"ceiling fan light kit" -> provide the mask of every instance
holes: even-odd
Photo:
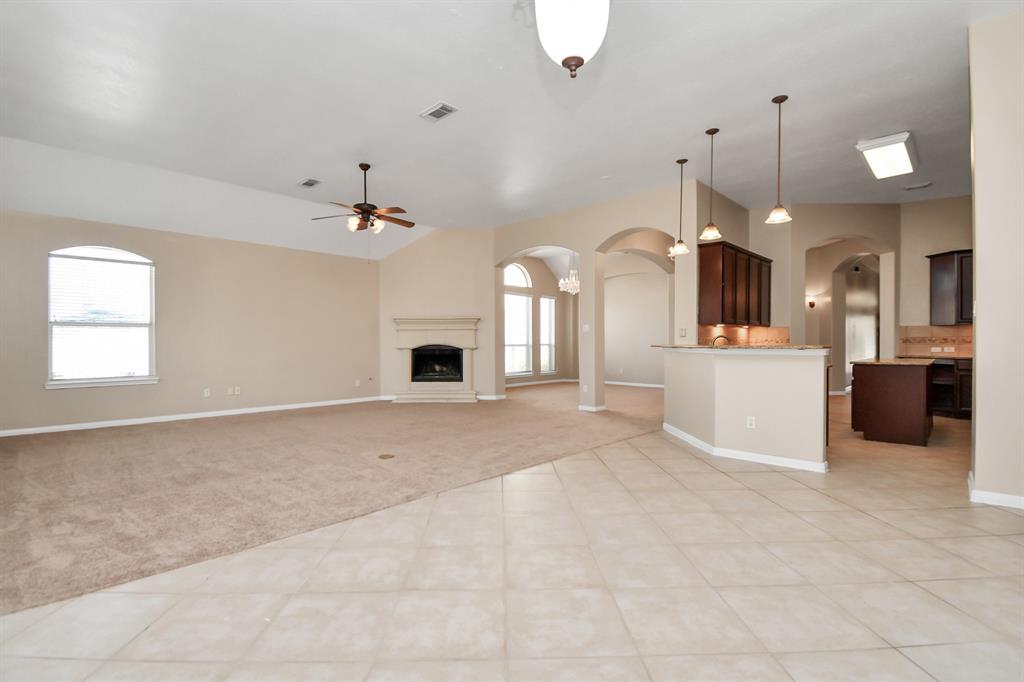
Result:
[[[679,213],[678,238],[676,242],[668,249],[668,257],[674,261],[676,257],[688,254],[690,250],[682,238],[683,193],[684,181],[684,167],[688,160],[684,158],[676,161],[680,169]]]
[[[709,196],[709,221],[698,238],[702,241],[713,241],[723,238],[717,226],[713,221],[714,177],[714,136],[721,130],[718,128],[710,128],[704,132],[709,136],[711,141],[710,152],[710,173]]]
[[[386,223],[392,223],[407,228],[415,226],[414,222],[394,217],[390,214],[406,213],[401,207],[389,207],[381,208],[367,201],[367,173],[371,167],[369,163],[359,163],[359,168],[363,174],[364,197],[362,202],[349,205],[337,202],[330,202],[331,204],[354,211],[356,213],[317,217],[312,220],[317,220],[340,217],[347,217],[346,227],[351,232],[355,232],[368,229],[374,234],[379,234],[384,228]]]
[[[781,114],[782,104],[789,99],[787,95],[776,95],[771,101],[778,106],[777,158],[777,199],[776,204],[765,221],[766,224],[778,224],[790,222],[792,219],[788,211],[781,203]]]
[[[536,24],[541,45],[552,60],[568,70],[571,78],[576,78],[577,70],[592,59],[600,48],[607,32],[610,4],[610,0],[535,0]]]

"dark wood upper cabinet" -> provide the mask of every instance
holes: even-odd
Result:
[[[717,242],[699,245],[699,287],[698,320],[700,324],[733,324],[763,326],[770,326],[770,302],[771,260],[727,242]]]
[[[973,313],[973,252],[969,250],[959,250],[930,255],[930,324],[934,326],[946,326],[972,323]]]

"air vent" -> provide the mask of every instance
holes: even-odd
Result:
[[[909,191],[924,189],[930,187],[933,183],[930,181],[920,183],[906,186],[904,186],[904,190]]]
[[[438,121],[456,112],[457,108],[452,105],[443,102],[439,102],[419,114],[420,117],[429,121]]]
[[[321,184],[319,180],[311,178],[304,178],[297,183],[298,186],[309,188],[315,187],[316,185]]]

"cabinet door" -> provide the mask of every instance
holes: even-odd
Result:
[[[748,302],[749,314],[749,325],[761,325],[761,303],[760,299],[761,293],[761,263],[760,259],[751,257],[749,268]]]
[[[749,324],[749,286],[750,258],[749,254],[737,252],[736,257],[736,323],[741,325],[745,324]]]
[[[949,253],[930,257],[930,324],[934,326],[954,325],[958,323],[957,305],[959,296],[958,289],[957,264],[957,254]]]
[[[957,322],[963,324],[969,324],[973,322],[973,256],[971,252],[957,254],[957,288],[958,292],[957,311]]]
[[[737,252],[731,248],[723,247],[722,289],[723,295],[723,307],[722,322],[726,324],[735,324],[737,319],[736,275],[737,267]]]
[[[761,308],[760,317],[760,324],[763,326],[771,326],[771,263],[767,261],[760,261],[760,268],[761,272],[760,281],[760,290],[759,295]]]
[[[699,247],[699,287],[698,320],[699,324],[711,325],[722,323],[723,289],[723,265],[722,252],[724,247],[720,244]]]

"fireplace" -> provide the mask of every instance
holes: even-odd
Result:
[[[426,345],[411,349],[412,355],[411,382],[462,382],[463,376],[462,349],[456,347],[444,345]]]

